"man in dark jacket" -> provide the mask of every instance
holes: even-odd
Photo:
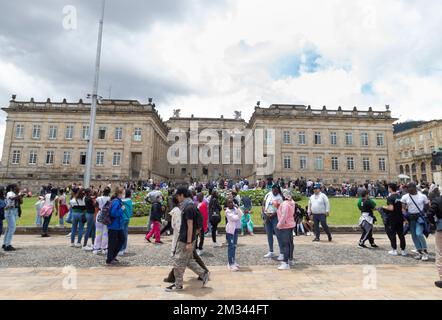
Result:
[[[204,288],[209,280],[209,272],[204,270],[196,261],[194,257],[194,252],[197,228],[196,225],[197,214],[199,214],[195,205],[190,197],[189,192],[186,188],[179,188],[176,193],[177,198],[180,203],[182,214],[182,218],[178,242],[175,255],[174,268],[175,284],[172,285],[166,288],[166,292],[178,291],[183,290],[183,278],[185,270],[188,267],[202,278]]]

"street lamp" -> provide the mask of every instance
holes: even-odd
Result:
[[[105,0],[102,0],[102,11],[101,18],[99,22],[99,28],[97,48],[96,57],[95,74],[92,94],[92,98],[90,115],[89,136],[87,153],[86,158],[86,165],[84,177],[84,187],[86,188],[90,187],[91,174],[92,160],[93,148],[95,125],[96,111],[98,96],[99,74],[100,70],[101,50],[103,29],[105,8]]]

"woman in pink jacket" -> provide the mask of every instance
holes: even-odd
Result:
[[[294,265],[293,253],[294,251],[293,234],[293,230],[295,227],[295,221],[294,216],[296,203],[292,200],[292,196],[289,190],[284,190],[283,193],[284,201],[279,207],[277,211],[278,220],[277,229],[277,236],[280,240],[282,252],[284,256],[284,259],[281,263],[277,270],[290,270],[290,265]]]

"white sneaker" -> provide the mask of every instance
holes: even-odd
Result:
[[[404,257],[408,256],[408,254],[406,250],[402,250],[401,253],[402,256]]]
[[[393,256],[397,256],[398,254],[397,250],[392,250],[388,252],[388,254]]]
[[[277,259],[277,261],[283,261],[284,259],[284,255],[282,254],[280,254]]]
[[[120,251],[118,254],[118,256],[124,256],[124,251]]]
[[[201,250],[197,249],[196,251],[198,256],[201,256],[203,254],[203,250]]]
[[[417,253],[419,252],[415,249],[411,250],[412,253]]]
[[[69,237],[67,238],[71,237],[71,233],[70,233],[65,237]]]
[[[282,262],[280,266],[279,265],[278,270],[290,270],[290,265],[288,263]]]
[[[234,266],[239,269],[240,267],[240,265],[236,262],[234,262]]]
[[[227,266],[229,271],[236,272],[240,270],[234,265],[232,265],[228,264]]]
[[[223,243],[221,242],[216,242],[216,247],[222,247],[223,245]]]
[[[92,247],[88,246],[83,246],[82,249],[84,251],[91,251],[94,249]]]
[[[294,266],[295,265],[295,261],[293,260],[289,260],[289,264],[290,266]]]
[[[422,259],[420,260],[424,261],[428,261],[429,259],[429,255],[427,253],[423,253],[422,255]]]
[[[418,253],[415,257],[416,260],[421,260],[423,256],[421,255],[423,254]]]
[[[276,255],[272,252],[267,253],[264,257],[265,258],[272,258]]]
[[[103,255],[107,255],[107,252],[109,251],[105,250],[101,250],[101,252]]]
[[[72,243],[71,242],[70,247],[75,247],[75,245],[76,244]]]
[[[79,243],[76,243],[75,246],[76,248],[80,248],[83,246]]]
[[[95,255],[98,255],[99,254],[99,250],[93,250],[93,252],[91,252]]]

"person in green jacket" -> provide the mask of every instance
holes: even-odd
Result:
[[[124,243],[118,255],[122,256],[129,251],[127,249],[128,237],[128,229],[130,221],[131,218],[133,214],[133,210],[132,193],[130,189],[126,189],[125,194],[125,198],[122,200],[125,208],[123,212],[124,223],[123,227],[124,237]]]

